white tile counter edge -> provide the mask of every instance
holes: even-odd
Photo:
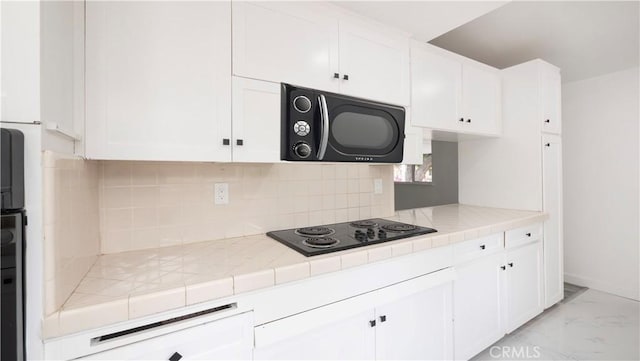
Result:
[[[64,308],[46,317],[43,322],[43,334],[45,339],[56,337],[134,319],[191,305],[299,280],[362,265],[456,243],[510,230],[546,220],[547,215],[543,212],[507,210],[459,205],[444,206],[458,211],[468,209],[482,212],[501,211],[504,219],[497,223],[486,223],[475,226],[456,225],[454,231],[445,231],[418,237],[318,256],[303,262],[295,262],[261,270],[237,274],[230,277],[214,278],[197,283],[145,293],[132,294],[121,299],[73,308]],[[415,224],[438,228],[438,222],[414,219]],[[410,223],[404,216],[410,211],[402,211],[389,218]],[[415,212],[429,211],[439,207],[432,207],[413,210],[415,219]],[[442,226],[446,229],[452,227]]]

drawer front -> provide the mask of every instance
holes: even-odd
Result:
[[[459,264],[464,263],[488,255],[501,251],[503,248],[503,233],[496,234],[476,239],[462,242],[454,245],[454,263]]]
[[[80,358],[84,360],[167,360],[183,358],[193,360],[241,360],[251,358],[251,352],[253,344],[253,316],[251,311],[241,314],[221,319],[134,343]]]
[[[505,232],[505,249],[513,248],[521,246],[530,243],[542,240],[542,223],[537,223],[531,225],[511,230]]]

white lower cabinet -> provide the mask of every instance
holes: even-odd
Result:
[[[505,273],[501,268],[504,264],[504,254],[500,252],[455,268],[458,276],[454,283],[454,321],[455,359],[460,360],[468,360],[501,338],[505,334],[503,326],[503,306],[504,279]]]
[[[454,283],[453,294],[454,336],[454,355],[456,360],[468,360],[503,337],[506,333],[510,333],[543,311],[543,284],[541,226],[536,225],[506,232],[504,249],[492,252],[485,256],[476,256],[470,261],[467,256],[468,252],[461,255],[465,262],[456,265],[457,278]],[[464,248],[465,243],[478,245],[483,250],[492,251],[488,236],[487,242],[467,241],[456,248]]]
[[[506,305],[507,309],[506,316],[506,332],[510,333],[543,311],[542,268],[542,245],[540,241],[511,250],[507,251],[506,256]]]
[[[169,333],[81,358],[85,360],[247,360],[252,358],[253,336],[253,319],[251,311],[241,314],[210,322],[197,326]]]
[[[451,300],[452,286],[450,280],[442,280],[438,276],[426,275],[421,277],[349,299],[256,327],[255,331],[256,341],[254,356],[255,360],[294,359],[377,359],[383,360],[394,359],[452,359],[452,321]]]
[[[451,301],[452,297],[451,284],[447,283],[421,292],[416,294],[376,308],[376,360],[447,360],[452,358],[452,312]]]

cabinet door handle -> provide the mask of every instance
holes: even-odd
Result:
[[[460,118],[459,120],[460,122],[464,122],[464,118]]]
[[[349,80],[349,75],[345,74],[343,76],[343,80]]]
[[[237,139],[236,142],[237,145],[239,146],[243,146],[243,139]]]
[[[230,145],[230,139],[228,138],[223,138],[223,145]]]
[[[546,147],[550,147],[550,143],[546,143],[545,145]]]
[[[470,123],[471,121],[470,117],[468,120],[467,118],[467,123]]]
[[[500,267],[502,270],[506,270],[506,265],[505,267],[504,265]]]
[[[376,326],[376,322],[375,320],[371,320],[369,321],[370,327],[374,327]]]
[[[546,123],[550,123],[550,119],[546,119],[545,122]]]
[[[480,249],[483,250],[487,247],[484,245],[480,245]]]
[[[528,237],[531,237],[533,235],[530,233],[526,233],[527,238]]]
[[[512,263],[508,263],[509,267],[513,267],[514,264]]]
[[[381,317],[380,315],[380,321],[381,323],[386,322],[386,317],[387,317],[386,315],[382,315]]]
[[[181,360],[183,356],[179,353],[178,352],[174,352],[168,360],[171,361],[177,361]]]
[[[334,77],[332,78],[339,79],[340,76],[339,73],[334,73],[333,76]]]

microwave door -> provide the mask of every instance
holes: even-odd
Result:
[[[400,122],[391,114],[383,109],[351,104],[338,105],[329,107],[329,144],[331,150],[343,156],[347,156],[356,160],[373,160],[387,157],[397,151],[398,144],[402,142],[403,133],[399,127]],[[372,159],[361,159],[363,157]]]

